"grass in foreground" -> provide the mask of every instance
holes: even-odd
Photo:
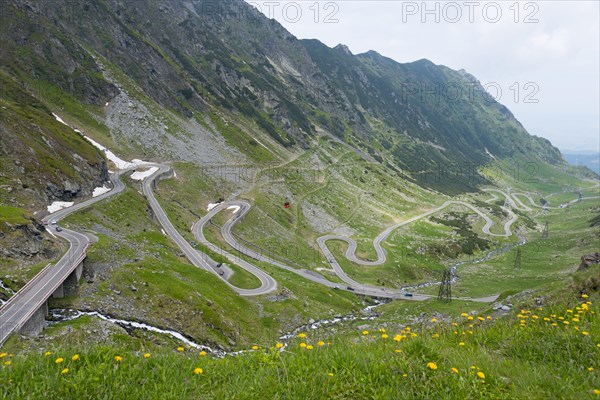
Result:
[[[77,349],[54,349],[26,354],[1,354],[0,391],[2,398],[66,398],[143,399],[231,398],[290,399],[387,399],[396,398],[501,399],[600,398],[600,320],[596,311],[597,292],[582,293],[581,289],[596,281],[597,268],[587,273],[584,285],[545,298],[543,308],[529,303],[498,319],[486,314],[464,314],[443,322],[432,319],[420,330],[403,325],[390,325],[370,333],[357,327],[333,337],[319,337],[318,333],[301,333],[285,347],[280,342],[267,349],[254,346],[238,356],[219,359],[189,348],[175,347],[152,353],[141,344],[137,350],[95,347],[80,353]]]

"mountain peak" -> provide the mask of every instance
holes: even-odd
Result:
[[[350,50],[347,45],[343,44],[340,43],[333,49],[342,51],[348,55],[352,56],[353,54]]]

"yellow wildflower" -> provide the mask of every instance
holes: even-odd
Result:
[[[302,338],[306,338],[306,334],[305,333],[301,333],[297,335],[299,336],[297,337]]]
[[[321,341],[320,341],[316,344],[320,347],[321,347],[325,345],[325,342]]]
[[[436,318],[432,318],[431,321],[432,323],[436,323],[437,321],[437,319]]]
[[[259,347],[255,345],[253,347],[252,345],[252,350],[256,351],[257,349],[258,351]]]
[[[184,352],[185,349],[184,348],[180,346],[180,347],[177,348],[177,351],[180,352]]]
[[[63,362],[65,360],[62,358],[57,358],[55,361],[56,364],[59,364]]]
[[[147,359],[151,357],[151,354],[150,353],[146,353],[142,356],[146,359]]]
[[[461,316],[462,317],[466,318],[467,316],[468,318],[468,314],[466,313],[462,313]]]
[[[586,299],[589,297],[588,295],[584,293],[584,294],[581,295],[581,298]]]
[[[44,357],[45,355],[46,357],[51,355],[52,353],[53,352],[48,351],[44,353]],[[3,354],[6,355],[6,353]],[[2,358],[1,356],[0,358]]]
[[[0,359],[6,357],[7,353],[1,353],[0,355]]]
[[[589,334],[589,332],[585,331],[581,332],[583,334],[581,335],[588,336]]]
[[[314,347],[311,345],[307,345],[306,348],[306,350],[312,350]]]
[[[465,343],[464,342],[460,342],[459,345],[460,346],[465,346]]]
[[[328,373],[329,378],[330,377],[333,377],[335,375],[332,373]]]
[[[471,321],[475,318],[473,316],[469,316],[468,315],[467,320]]]
[[[452,373],[459,374],[459,370],[457,368],[453,367],[454,368],[451,368]]]
[[[402,350],[400,349],[396,349],[395,352],[398,353],[402,353]]]
[[[365,330],[363,331],[362,332],[363,335],[367,335],[370,333],[366,330]]]
[[[437,370],[438,367],[436,363],[432,362],[428,362],[427,365],[428,368],[432,370]]]
[[[72,356],[71,359],[72,361],[76,361],[79,360],[80,356],[77,354],[76,354]]]
[[[198,375],[203,374],[203,369],[198,367],[199,368],[195,368],[193,371],[194,374]]]
[[[124,359],[123,358],[122,356],[118,356],[118,355],[114,357],[114,359],[116,362],[120,362]]]
[[[307,344],[303,342],[298,345],[302,348],[306,348],[307,346]]]
[[[586,369],[590,372],[594,371],[594,368],[593,367],[589,367]]]
[[[69,372],[69,369],[68,368],[64,368],[61,372],[61,374],[65,374]]]
[[[480,321],[484,321],[485,319],[483,317],[479,316],[478,319]]]
[[[381,335],[382,339],[387,339],[388,337],[388,335],[384,333],[384,334]]]
[[[285,346],[281,343],[277,343],[275,347],[278,349],[284,348],[282,347]]]
[[[199,356],[203,357],[206,356],[207,352],[206,354],[206,351],[200,351],[199,354]]]
[[[485,379],[486,377],[484,373],[480,371],[478,373],[477,371],[477,376],[482,379]]]

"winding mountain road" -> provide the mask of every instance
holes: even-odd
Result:
[[[448,201],[439,207],[390,227],[385,230],[374,239],[373,243],[379,258],[375,261],[365,261],[356,257],[357,244],[353,239],[341,236],[335,236],[331,235],[318,238],[317,243],[338,277],[350,287],[344,287],[312,272],[304,269],[297,269],[280,262],[240,244],[231,232],[233,228],[251,210],[251,205],[244,201],[230,201],[217,206],[193,226],[193,232],[198,241],[206,245],[210,244],[203,234],[203,227],[216,215],[228,207],[239,207],[232,217],[221,227],[221,234],[226,242],[237,251],[255,260],[268,263],[294,273],[314,282],[330,287],[353,292],[359,294],[383,298],[417,300],[426,300],[435,296],[417,294],[407,297],[405,291],[397,290],[359,283],[348,276],[325,244],[329,240],[338,240],[345,241],[349,245],[346,254],[348,259],[360,265],[369,266],[384,264],[386,257],[386,252],[381,245],[391,234],[395,229],[440,211],[447,207],[454,205],[466,206],[474,211],[486,221],[485,231],[489,233],[489,228],[493,225],[493,221],[487,216],[470,204],[458,201]],[[496,299],[497,295],[481,298],[460,298],[467,300],[483,302],[490,302]],[[505,225],[505,235],[511,236],[510,226],[517,218],[511,218]],[[497,233],[496,236],[504,236]]]
[[[69,249],[56,264],[50,264],[41,271],[5,303],[0,310],[0,344],[4,342],[11,333],[21,328],[31,317],[63,283],[67,277],[71,274],[86,256],[87,250],[91,243],[97,241],[96,237],[90,234],[63,229],[57,232],[58,222],[73,213],[119,193],[123,191],[125,187],[119,178],[119,173],[109,175],[114,188],[108,192],[96,197],[55,212],[43,218],[42,222],[47,225],[47,229],[51,234],[66,240],[69,244]]]

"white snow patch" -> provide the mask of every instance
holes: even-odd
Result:
[[[111,161],[116,165],[118,169],[124,169],[135,168],[136,164],[124,161],[117,156],[111,151],[92,139],[84,135],[85,139],[89,141],[92,145],[105,153],[107,158]]]
[[[490,156],[493,160],[497,160],[495,156],[491,154],[487,148],[485,148],[485,150],[486,154]]]
[[[131,179],[139,181],[143,181],[145,178],[149,177],[155,173],[160,168],[154,167],[153,167],[145,171],[141,172],[137,171],[135,172],[131,175]]]
[[[46,208],[50,214],[58,211],[62,209],[70,207],[74,205],[74,202],[62,202],[56,201],[54,202]]]
[[[221,204],[222,203],[209,203],[207,209],[207,211],[210,211]]]
[[[59,122],[67,126],[69,125],[67,124],[66,124],[64,120],[57,115],[53,113],[52,114],[58,122]]]
[[[240,209],[240,207],[238,206],[231,206],[226,209],[228,210],[233,210],[233,214],[237,213]]]
[[[94,189],[92,196],[94,198],[106,193],[110,192],[112,189],[108,187],[104,186],[103,187],[99,187]]]

